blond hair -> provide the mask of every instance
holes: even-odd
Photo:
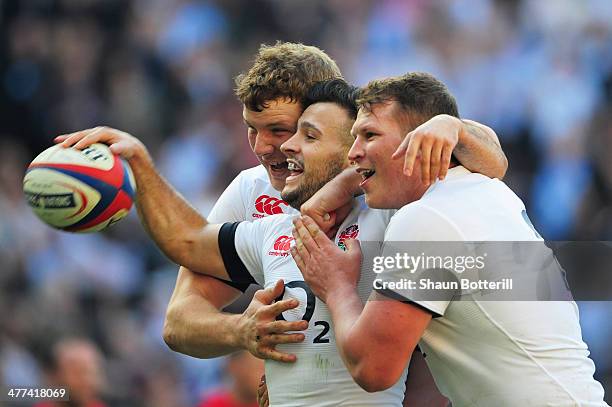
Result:
[[[278,42],[273,45],[262,44],[255,58],[253,65],[248,71],[237,76],[235,80],[236,87],[235,92],[240,101],[250,110],[259,111],[267,107],[267,103],[278,98],[285,98],[291,101],[300,102],[307,93],[310,87],[318,82],[343,77],[335,61],[319,48],[298,43]]]

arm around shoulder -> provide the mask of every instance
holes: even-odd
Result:
[[[472,172],[477,172],[492,178],[504,179],[508,166],[508,161],[502,149],[497,135],[494,130],[487,126],[477,122],[470,120],[463,119],[457,146],[455,147],[454,154],[461,163]]]

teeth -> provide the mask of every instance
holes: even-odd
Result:
[[[373,175],[374,175],[375,171],[373,170],[363,170],[362,169],[361,174],[365,180]]]
[[[286,165],[286,162],[281,162],[279,163],[270,163],[270,166],[275,169],[280,169]]]
[[[299,165],[293,162],[288,162],[288,170],[291,171],[299,171],[303,170],[299,167]]]

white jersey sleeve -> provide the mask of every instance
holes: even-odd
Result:
[[[268,217],[252,222],[225,223],[219,233],[219,246],[226,269],[233,283],[244,284],[254,284],[265,285],[264,268],[264,261],[263,257],[266,247],[271,244],[278,246],[279,242],[270,242],[279,224],[286,224],[289,215],[278,215]],[[288,235],[286,241],[288,247],[291,241]]]
[[[429,206],[417,201],[402,208],[394,215],[386,230],[382,251],[383,258],[392,257],[398,252],[396,244],[400,242],[456,241],[464,240],[463,236],[455,224],[442,214]],[[400,300],[415,303],[431,312],[436,316],[444,315],[446,309],[450,303],[453,293],[449,291],[446,299],[433,301],[417,300],[409,296],[410,290],[384,289],[376,290],[388,296],[392,290],[391,296]],[[400,281],[405,270],[390,270],[383,275],[383,280],[392,281]]]
[[[595,366],[588,357],[589,351],[581,336],[577,306],[573,301],[495,301],[473,292],[465,292],[449,301],[411,301],[441,315],[430,322],[422,336],[419,345],[440,391],[450,399],[453,406],[605,406],[603,388],[593,377]],[[410,251],[422,241],[440,241],[483,242],[542,242],[529,220],[522,202],[503,182],[472,173],[460,166],[450,170],[445,180],[434,183],[420,200],[399,210],[389,224],[385,238],[385,246],[394,241],[410,241]],[[493,262],[490,270],[500,268],[499,263]]]
[[[280,196],[280,192],[274,189],[270,183],[267,172],[263,166],[259,165],[242,171],[230,184],[217,201],[208,217],[209,222],[214,223],[251,221],[278,214],[295,214],[299,212],[288,205]]]
[[[244,174],[244,170],[236,177],[224,191],[218,199],[207,218],[210,223],[237,222],[247,220],[245,215],[246,211],[245,206],[245,199],[243,196],[244,184],[243,186]]]

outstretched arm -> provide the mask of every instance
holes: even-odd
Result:
[[[113,153],[119,154],[129,162],[137,184],[137,194],[136,203],[140,219],[149,234],[164,253],[173,261],[196,271],[226,280],[230,280],[223,263],[218,244],[218,236],[221,225],[210,224],[157,172],[152,159],[143,143],[129,134],[118,130],[106,127],[94,128],[58,137],[54,140],[66,147],[81,149],[98,142],[108,144]]]
[[[303,340],[303,334],[285,332],[305,329],[305,321],[288,322],[275,320],[276,315],[299,304],[291,301],[272,302],[282,292],[282,283],[269,289],[258,292],[245,312],[238,315],[223,313],[219,309],[235,300],[239,291],[214,278],[182,268],[179,272],[176,286],[166,314],[164,329],[164,339],[171,349],[197,357],[209,358],[232,352],[239,349],[247,349],[255,356],[285,362],[295,361],[295,356],[277,351],[274,346],[280,343],[299,342]],[[157,171],[145,146],[135,137],[115,129],[99,127],[63,136],[57,137],[55,141],[67,147],[73,146],[80,149],[97,142],[108,144],[114,153],[119,154],[129,162],[137,183],[137,206],[141,220],[151,236],[166,255],[175,262],[214,277],[229,280],[219,249],[218,240],[220,225],[209,224]]]

